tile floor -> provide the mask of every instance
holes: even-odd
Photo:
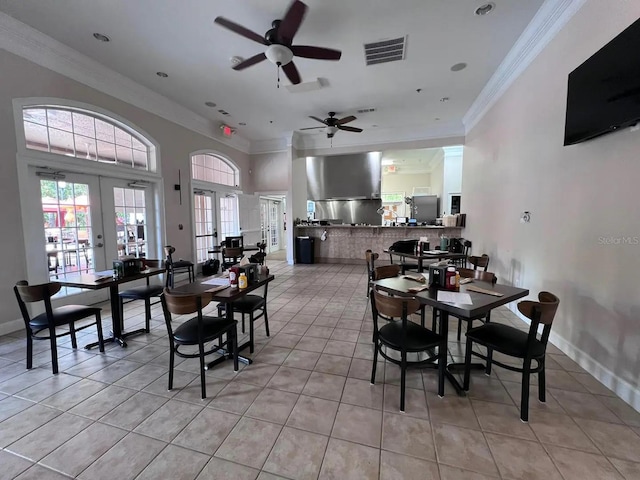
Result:
[[[442,400],[435,393],[435,370],[411,371],[408,381],[406,414],[399,414],[399,376],[397,366],[380,364],[377,384],[372,387],[369,382],[372,355],[370,312],[364,295],[366,282],[364,266],[316,265],[287,266],[283,261],[270,263],[276,279],[269,287],[270,338],[265,337],[263,325],[258,325],[255,363],[234,374],[230,362],[207,372],[208,399],[201,401],[197,360],[177,361],[174,390],[167,392],[168,342],[159,305],[154,307],[153,332],[130,340],[128,349],[110,345],[105,354],[71,349],[66,336],[58,342],[61,374],[52,376],[47,342],[35,343],[35,369],[26,372],[23,333],[0,337],[0,479],[160,479],[360,479],[485,480],[497,478],[517,480],[640,479],[640,415],[553,346],[549,347],[547,404],[537,402],[537,389],[533,386],[529,424],[520,423],[518,410],[520,385],[518,375],[496,367],[491,377],[475,373],[469,397],[457,397],[449,385]],[[125,307],[128,328],[142,322],[143,306],[133,303]],[[501,307],[491,319],[527,328],[509,311]],[[463,350],[452,335],[449,346],[452,357],[458,358]],[[95,335],[87,330],[80,343],[90,342]]]

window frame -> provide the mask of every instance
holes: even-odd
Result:
[[[193,152],[190,156],[190,168],[191,180],[199,182],[203,182],[210,185],[220,186],[226,189],[239,190],[241,185],[240,170],[234,162],[223,154],[209,150],[202,150],[204,151]],[[235,182],[233,185],[211,181],[204,178],[200,178],[194,175],[194,167],[200,166],[194,164],[195,160],[197,156],[212,157],[218,160],[228,167],[234,175]],[[210,170],[216,171],[216,169],[205,166],[201,166]]]

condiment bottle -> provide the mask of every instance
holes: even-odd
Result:
[[[459,271],[456,270],[455,275],[455,284],[456,290],[459,290],[460,284],[460,275]]]
[[[448,267],[446,273],[445,281],[446,289],[451,290],[455,290],[456,288],[456,272],[455,267]]]
[[[239,275],[238,284],[239,289],[243,289],[247,288],[248,284],[248,282],[246,274],[243,272]]]
[[[238,286],[238,275],[239,269],[236,267],[231,267],[229,271],[229,278],[230,284],[233,288]]]

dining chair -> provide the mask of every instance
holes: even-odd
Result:
[[[52,361],[52,368],[53,374],[58,374],[57,344],[56,338],[71,335],[72,348],[77,349],[76,332],[95,325],[97,330],[99,350],[104,353],[104,345],[101,321],[101,308],[78,305],[66,305],[54,308],[51,304],[51,297],[61,289],[61,285],[56,282],[34,285],[30,285],[24,280],[16,283],[14,290],[25,325],[27,341],[27,354],[26,359],[27,369],[32,369],[33,340],[50,340]],[[44,302],[44,312],[31,317],[27,308],[26,303]],[[95,322],[77,327],[74,323],[95,315]],[[68,325],[68,330],[57,334],[56,327]],[[38,333],[48,331],[48,337]]]
[[[391,278],[395,277],[399,275],[401,271],[401,267],[396,264],[391,265],[386,265],[373,268],[372,280],[375,281],[387,278]],[[425,315],[426,305],[421,304],[420,307],[421,327],[425,327]],[[385,318],[383,314],[380,318]],[[389,318],[388,321],[392,320],[392,318]]]
[[[48,265],[48,269],[49,273],[54,272],[55,277],[58,278],[58,269],[60,268],[58,255],[58,251],[57,250],[47,251]]]
[[[379,354],[389,362],[400,366],[401,371],[400,402],[400,411],[405,412],[405,396],[406,370],[410,367],[424,367],[433,364],[437,359],[438,365],[438,393],[440,397],[444,396],[444,384],[447,353],[447,338],[410,321],[408,316],[420,309],[420,302],[414,297],[393,297],[382,293],[376,288],[372,289],[371,304],[374,326],[374,355],[372,365],[371,385],[375,384],[377,361]],[[377,318],[382,315],[388,318],[398,318],[401,320],[389,322],[379,328]],[[409,353],[426,353],[427,357],[421,356],[414,360],[407,359]],[[389,354],[389,350],[394,350],[400,353],[400,361]]]
[[[165,288],[161,297],[162,306],[170,344],[168,391],[173,390],[173,372],[176,355],[182,358],[200,358],[201,398],[206,399],[205,360],[206,356],[220,351],[225,345],[233,357],[234,365],[234,371],[238,371],[237,322],[223,318],[203,315],[202,309],[210,303],[210,295],[197,295],[173,294],[170,289]],[[188,315],[196,312],[196,316],[182,323],[174,330],[172,326],[173,315]],[[195,353],[180,352],[179,348],[183,346],[197,346],[199,351]],[[210,349],[205,351],[205,343],[217,341]],[[221,339],[226,335],[226,340]]]
[[[371,283],[373,271],[375,267],[375,261],[379,258],[379,254],[373,252],[369,248],[365,252],[365,259],[367,267],[367,291],[366,296],[369,297],[370,293]]]
[[[470,256],[468,257],[468,261],[472,266],[473,264],[473,269],[476,270],[479,268],[483,268],[484,271],[487,271],[489,262],[490,259],[488,255],[484,254],[481,256]]]
[[[467,267],[467,263],[468,257],[472,244],[470,240],[463,239],[459,239],[461,244],[461,249],[460,253],[465,256],[461,258],[452,259],[452,263],[458,267],[465,268]]]
[[[222,261],[221,265],[223,271],[238,263],[243,256],[243,247],[230,247],[224,246],[222,249]]]
[[[118,292],[119,298],[120,318],[124,320],[124,304],[139,300],[145,301],[145,325],[144,332],[150,333],[151,307],[159,302],[151,303],[151,299],[155,297],[160,297],[163,291],[164,286],[159,284],[151,284],[148,276],[145,285],[135,287],[122,291]],[[144,259],[145,266],[153,268],[161,268],[163,265],[163,261],[154,259]]]
[[[189,277],[189,283],[195,281],[195,271],[193,262],[186,260],[182,260],[174,261],[172,256],[176,249],[170,245],[166,245],[164,249],[166,257],[166,266],[167,272],[165,286],[172,288],[174,287],[175,277],[175,273],[187,272]]]
[[[254,323],[259,319],[264,317],[264,321],[266,336],[270,337],[268,318],[267,305],[268,283],[264,285],[263,294],[247,294],[238,299],[226,304],[222,303],[218,304],[218,315],[223,317],[229,305],[232,309],[233,313],[241,313],[241,323],[242,333],[245,333],[245,315],[249,316],[250,349],[250,353],[254,353]],[[261,313],[256,315],[256,311]]]
[[[552,293],[543,291],[538,294],[538,302],[527,300],[518,303],[518,310],[531,321],[528,333],[511,326],[498,323],[488,323],[472,329],[467,332],[464,379],[463,386],[465,391],[469,391],[470,383],[471,355],[484,359],[487,363],[485,373],[490,376],[491,370],[491,365],[495,364],[508,370],[522,373],[521,406],[521,421],[528,422],[530,377],[531,373],[538,373],[539,402],[546,402],[545,356],[548,340],[554,318],[559,305],[559,298]],[[494,350],[505,355],[522,359],[522,368],[502,363],[492,358]],[[472,350],[473,343],[486,347],[487,351],[486,356]],[[540,325],[544,326],[538,339],[538,329]],[[532,360],[536,360],[536,366],[531,368]]]
[[[401,240],[394,242],[389,248],[390,264],[395,264],[394,259],[394,255],[390,252],[396,252],[396,257],[398,254],[405,253],[412,254],[416,251],[418,240]],[[402,274],[405,274],[407,270],[418,270],[419,266],[417,262],[407,262],[404,256],[400,256],[400,261],[398,264],[401,268]]]
[[[497,278],[494,273],[478,270],[464,268],[460,268],[457,270],[459,273],[461,278],[469,278],[493,284],[494,286],[497,282]],[[457,318],[458,322],[457,333],[457,340],[460,341],[461,337],[462,322],[467,321],[467,330],[472,328],[474,320],[480,320],[485,323],[490,322],[490,311],[484,314],[471,318],[465,319]]]

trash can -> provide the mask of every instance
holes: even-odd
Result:
[[[296,237],[296,263],[307,264],[314,264],[314,246],[315,238],[311,237]]]

